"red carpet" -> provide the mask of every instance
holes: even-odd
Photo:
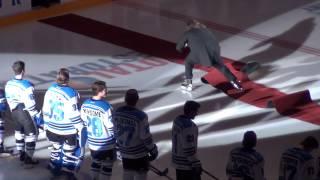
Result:
[[[269,102],[273,102],[274,106],[280,114],[285,115],[315,124],[320,124],[320,119],[318,115],[320,112],[320,106],[315,103],[311,102],[311,99],[307,97],[306,93],[299,93],[291,95],[287,95],[276,89],[267,87],[261,84],[256,83],[248,79],[247,75],[239,71],[238,70],[245,64],[229,59],[224,58],[224,62],[241,81],[245,91],[241,92],[235,91],[222,75],[222,74],[215,69],[198,66],[196,67],[208,71],[204,78],[211,84],[211,85],[224,91],[228,96],[246,103],[262,108],[266,108]],[[69,14],[65,15],[42,20],[40,22],[44,23],[92,38],[116,45],[136,51],[158,57],[181,64],[183,64],[183,59],[186,55],[179,54],[175,49],[175,43],[170,42],[121,28],[91,19],[73,14]],[[286,99],[289,99],[293,101],[286,103]]]
[[[283,96],[276,98],[273,99],[273,103],[276,109],[280,114],[284,114],[289,113],[296,110],[294,109],[296,108],[300,108],[298,107],[303,106],[312,102],[311,99],[310,94],[308,90],[304,91],[298,92],[295,93],[284,96]]]

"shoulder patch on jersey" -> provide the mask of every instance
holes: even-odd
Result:
[[[55,86],[59,88],[70,98],[77,97],[78,99],[78,92],[76,90],[69,86],[62,86],[58,84],[58,85]]]
[[[22,83],[25,88],[32,87],[34,86],[30,81],[26,80],[22,80]]]

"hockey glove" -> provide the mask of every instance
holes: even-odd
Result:
[[[6,99],[5,98],[1,98],[0,96],[0,112],[5,112],[7,108]]]
[[[40,110],[33,118],[33,119],[36,124],[38,128],[43,130],[44,128],[44,121]]]
[[[199,161],[192,162],[192,171],[196,174],[197,174],[201,175],[202,171],[202,166],[200,161],[198,160]]]
[[[157,158],[158,154],[158,149],[156,144],[154,144],[154,147],[149,151],[148,160],[151,161],[155,160]]]

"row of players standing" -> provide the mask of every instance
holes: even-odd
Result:
[[[110,179],[112,174],[112,167],[116,157],[116,147],[120,151],[124,171],[123,180],[137,179],[142,180],[147,179],[147,172],[149,168],[149,162],[157,158],[158,154],[157,146],[153,141],[149,128],[148,115],[136,107],[139,97],[137,90],[133,89],[128,90],[125,95],[126,105],[113,112],[112,107],[105,99],[107,92],[106,82],[100,81],[93,83],[92,88],[93,97],[84,101],[79,111],[78,105],[79,95],[77,91],[69,86],[69,73],[67,69],[62,68],[58,73],[56,82],[51,85],[46,92],[42,109],[43,119],[47,137],[52,144],[51,156],[49,166],[50,170],[55,176],[64,175],[74,178],[74,173],[79,167],[84,156],[84,149],[87,138],[92,159],[91,172],[93,179]],[[11,111],[15,126],[16,147],[20,154],[20,160],[24,162],[25,167],[28,168],[39,162],[33,158],[38,132],[37,126],[42,126],[41,112],[36,109],[33,85],[28,81],[23,79],[25,71],[25,63],[17,60],[12,67],[15,74],[15,78],[7,82],[5,89],[6,98]],[[193,120],[198,113],[201,104],[194,101],[187,101],[184,106],[184,114],[177,116],[173,123],[172,134],[172,162],[176,170],[176,180],[197,180],[201,179],[202,166],[197,156],[198,129]],[[244,133],[243,147],[232,150],[226,170],[229,179],[259,180],[264,178],[263,168],[264,164],[263,156],[254,149],[257,142],[256,134],[252,131]],[[309,152],[319,147],[316,138],[308,137],[301,143],[303,148],[294,148],[287,151],[283,154],[280,167],[280,180],[309,179],[314,176],[313,158]]]
[[[91,168],[91,172],[93,179],[110,179],[111,177],[113,164],[116,159],[116,140],[117,142],[117,148],[121,155],[124,172],[123,177],[128,180],[138,176],[138,179],[146,179],[149,165],[149,161],[156,159],[158,155],[158,149],[150,134],[147,114],[134,107],[139,99],[138,92],[133,89],[128,90],[125,96],[126,105],[119,108],[113,113],[112,107],[108,102],[104,100],[107,94],[107,90],[106,83],[102,81],[93,82],[92,89],[93,96],[83,102],[81,108],[79,108],[79,93],[74,89],[68,85],[69,79],[69,71],[63,67],[58,71],[56,82],[51,85],[45,93],[41,117],[41,111],[36,109],[36,105],[33,85],[27,80],[22,79],[25,72],[25,63],[22,61],[17,61],[11,66],[15,74],[14,79],[8,81],[5,87],[5,96],[10,109],[15,126],[15,131],[16,147],[19,153],[19,158],[24,164],[24,168],[30,168],[39,162],[33,158],[38,134],[38,128],[42,128],[46,131],[46,135],[48,139],[52,144],[50,161],[48,167],[54,176],[67,176],[70,180],[75,178],[74,172],[78,170],[85,153],[84,151],[87,140],[92,159]]]

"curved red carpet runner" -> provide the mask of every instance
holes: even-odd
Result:
[[[320,106],[317,104],[311,101],[310,95],[308,91],[305,91],[292,94],[286,94],[276,89],[265,86],[254,82],[249,79],[247,75],[239,71],[245,64],[230,59],[224,58],[225,63],[238,78],[242,81],[242,86],[246,89],[242,92],[239,92],[233,89],[222,74],[215,69],[198,66],[197,67],[208,72],[204,77],[211,85],[222,90],[224,92],[229,96],[233,98],[252,105],[262,108],[268,108],[271,104],[280,114],[315,124],[320,124]],[[179,54],[175,49],[175,43],[170,42],[160,39],[114,26],[108,24],[84,17],[73,14],[69,14],[42,20],[40,22],[96,39],[113,44],[139,52],[162,58],[176,63],[183,64],[183,60],[186,54]]]

